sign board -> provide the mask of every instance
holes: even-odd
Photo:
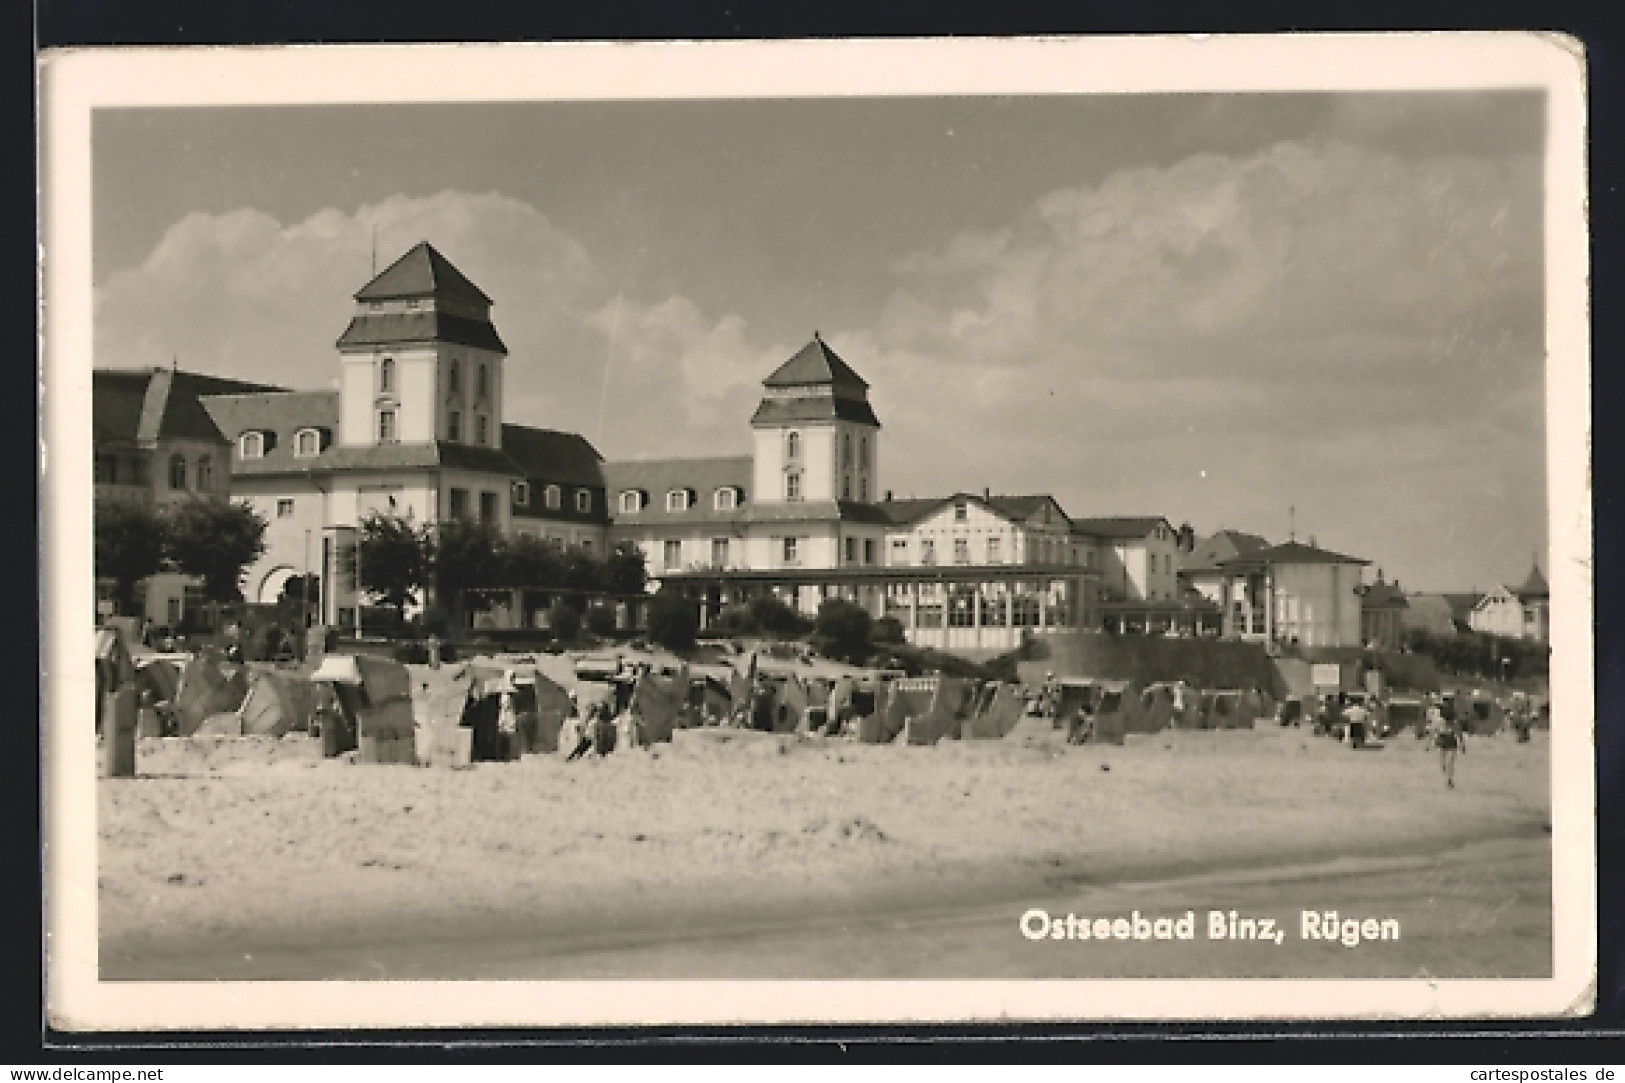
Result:
[[[1311,667],[1311,684],[1318,689],[1323,688],[1337,689],[1341,687],[1341,680],[1340,665],[1336,663],[1314,663]]]

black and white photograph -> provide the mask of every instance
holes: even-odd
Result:
[[[1026,1019],[1567,1016],[1589,1010],[1596,953],[1583,59],[1571,41],[1514,33],[1131,40],[796,42],[63,52],[42,62],[48,1001],[62,1029]]]

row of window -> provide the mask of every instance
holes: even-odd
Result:
[[[798,431],[792,430],[785,434],[785,460],[792,463],[802,461],[802,435]],[[851,433],[844,433],[841,446],[841,464],[843,468],[850,467],[854,461],[854,443]],[[861,470],[870,466],[870,445],[868,436],[861,436],[857,444],[857,464]]]
[[[188,462],[184,454],[176,453],[170,457],[168,468],[168,483],[170,489],[179,491],[194,487],[201,490],[213,488],[212,457],[206,454],[199,457],[196,464],[195,486],[188,486]],[[109,456],[107,483],[116,483],[116,468],[113,464],[113,460]]]
[[[238,442],[239,458],[246,460],[262,458],[277,445],[277,434],[270,430],[251,430],[240,434]],[[311,426],[296,431],[294,435],[294,455],[301,458],[314,457],[320,454],[330,442],[330,436],[323,430]]]
[[[562,506],[562,489],[559,485],[549,484],[543,488],[543,506],[549,510],[560,510]],[[531,499],[530,484],[522,481],[513,484],[513,503],[519,507],[529,507]],[[592,492],[586,489],[576,489],[574,496],[574,507],[577,513],[589,513],[592,509]]]
[[[448,414],[447,435],[449,440],[453,442],[460,442],[462,438],[461,421],[461,413],[456,410],[450,410]],[[477,414],[475,420],[475,443],[484,446],[489,445],[489,420],[484,414]]]
[[[736,486],[722,486],[712,492],[712,508],[718,511],[728,511],[737,509],[744,503],[744,490]],[[668,491],[665,495],[665,509],[669,512],[684,512],[698,507],[698,494],[692,489],[681,488]],[[632,514],[644,510],[649,506],[650,496],[645,490],[623,490],[618,497],[618,505],[621,513]]]
[[[377,386],[379,394],[394,394],[397,388],[396,371],[396,364],[393,358],[385,357],[380,360],[378,367]],[[478,400],[489,396],[489,373],[487,364],[481,363],[476,368],[475,396]],[[461,394],[461,371],[460,362],[453,358],[449,363],[447,372],[448,390],[452,393]]]

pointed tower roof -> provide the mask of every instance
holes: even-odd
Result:
[[[1532,566],[1530,573],[1524,582],[1515,592],[1521,600],[1534,597],[1549,597],[1549,584],[1541,572],[1537,560]]]
[[[763,381],[765,387],[774,388],[826,385],[843,390],[863,391],[868,388],[867,383],[822,340],[815,331],[814,339],[805,346]]]
[[[491,299],[487,296],[431,245],[425,241],[416,245],[373,279],[353,296],[359,301],[379,301],[423,297],[436,297],[491,305]]]

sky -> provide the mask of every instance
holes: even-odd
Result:
[[[1521,581],[1536,553],[1546,569],[1543,204],[1544,98],[1538,90],[1467,93],[1130,95],[129,109],[98,110],[92,128],[95,362],[100,367],[167,365],[306,389],[332,386],[356,289],[413,245],[427,239],[494,299],[493,321],[508,347],[506,421],[584,432],[607,459],[747,453],[759,382],[817,332],[866,379],[881,424],[880,487],[903,497],[982,491],[1053,494],[1072,516],[1161,514],[1204,535],[1226,527],[1362,556],[1408,590],[1468,590]]]

